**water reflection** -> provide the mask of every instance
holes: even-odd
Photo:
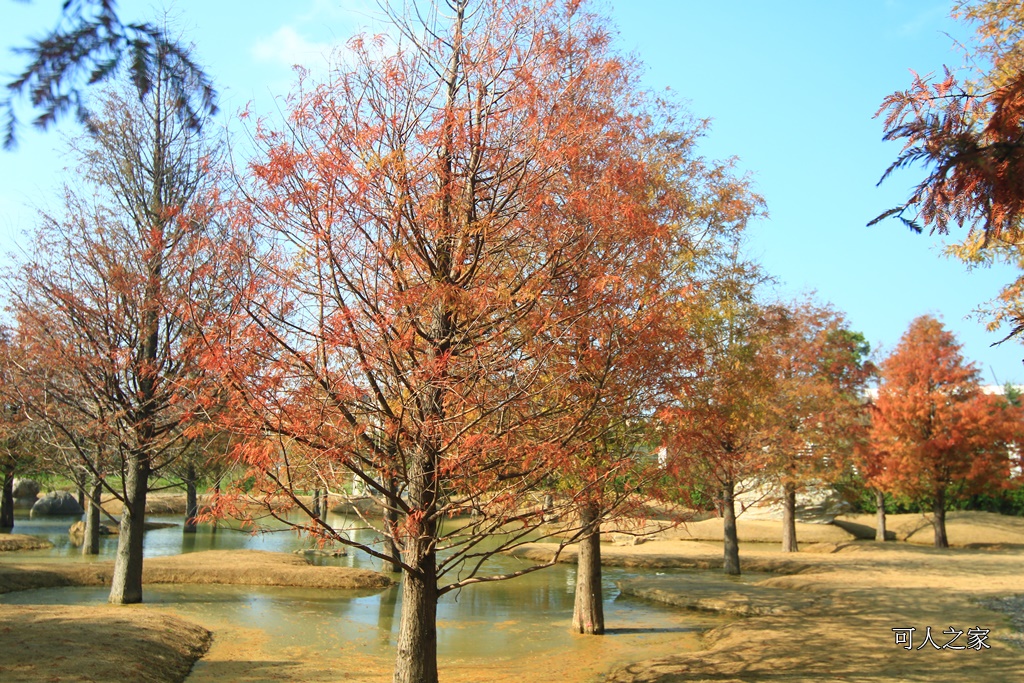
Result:
[[[215,629],[227,625],[261,629],[277,647],[301,647],[316,651],[354,650],[375,657],[393,657],[401,607],[401,590],[397,587],[375,592],[334,591],[315,589],[227,586],[146,586],[146,603],[167,609]],[[494,664],[503,657],[526,657],[557,651],[588,657],[596,642],[569,634],[574,595],[574,567],[558,565],[508,581],[477,584],[442,596],[438,606],[438,655],[448,661],[484,666]],[[663,609],[643,601],[618,599],[614,581],[645,572],[606,567],[603,576],[606,599],[605,612],[611,636],[625,638],[668,638],[706,627],[713,619]],[[196,534],[184,534],[180,526],[150,530],[144,535],[146,557],[212,550],[249,549],[289,552],[309,547],[308,541],[292,531],[255,534],[222,523],[215,532],[202,525]],[[27,552],[0,559],[15,561],[39,560],[88,561],[68,540],[67,529],[74,520],[51,518],[32,520],[19,515],[13,532],[43,536],[56,543],[52,550]],[[65,588],[29,591],[0,595],[0,602],[27,604],[105,603],[108,590],[101,588]],[[351,549],[346,557],[317,557],[315,562],[381,570],[381,561]],[[497,556],[487,566],[488,573],[520,570],[525,564],[508,556]],[[112,559],[116,546],[116,537],[104,537],[99,559]],[[374,532],[351,529],[350,533],[359,541],[372,542]],[[148,521],[180,523],[179,517],[151,516]],[[331,522],[352,527],[358,522],[338,516]]]

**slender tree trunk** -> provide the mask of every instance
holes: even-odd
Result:
[[[398,573],[402,572],[402,567],[399,560],[400,556],[400,552],[396,538],[399,516],[398,511],[392,501],[398,496],[397,482],[395,477],[389,477],[386,483],[388,495],[385,505],[384,515],[388,534],[389,550],[392,560],[389,564],[391,573]]]
[[[313,490],[312,501],[312,513],[315,518],[322,518],[322,514],[320,506],[321,501],[320,490],[318,487]]]
[[[197,528],[196,518],[198,514],[198,500],[196,484],[197,476],[194,464],[190,462],[187,466],[185,478],[186,492],[186,502],[185,521],[183,531],[185,533],[197,533]]]
[[[0,529],[9,530],[14,527],[14,508],[13,485],[14,474],[12,469],[5,468],[2,472],[3,479],[2,492],[0,495]]]
[[[321,510],[321,517],[327,522],[327,515],[331,510],[327,500],[328,494],[326,487],[321,489],[321,502],[319,502],[319,510]]]
[[[76,499],[80,508],[84,509],[86,504],[86,489],[88,482],[88,476],[84,470],[80,470],[76,468],[72,471],[76,489]]]
[[[948,543],[945,522],[945,489],[939,488],[936,492],[933,501],[934,546],[937,548],[948,548]]]
[[[724,544],[724,572],[729,575],[740,575],[740,565],[734,495],[735,483],[729,479],[723,486],[722,504],[723,514]]]
[[[795,507],[796,503],[796,488],[793,483],[788,482],[783,485],[783,510],[782,529],[783,533],[782,542],[782,552],[798,552],[798,547],[796,529]]]
[[[601,570],[600,525],[601,521],[598,506],[588,505],[581,510],[581,521],[584,532],[579,545],[577,561],[575,600],[572,627],[573,632],[591,635],[601,635],[605,632]]]
[[[886,538],[886,521],[885,494],[880,490],[875,491],[877,513],[876,528],[876,534],[875,541],[885,542]]]
[[[82,551],[82,555],[98,555],[100,542],[100,505],[102,490],[100,479],[96,476],[92,481],[86,509]]]
[[[218,529],[218,519],[216,516],[212,516],[212,520],[210,526],[211,534],[216,533]],[[221,485],[219,477],[214,486],[214,499],[219,498],[221,491]]]
[[[126,470],[125,499],[122,513],[109,602],[113,604],[130,604],[142,602],[143,538],[146,500],[150,470],[149,462],[146,456],[137,452],[131,454]]]

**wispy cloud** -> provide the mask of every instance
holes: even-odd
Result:
[[[251,50],[253,59],[259,63],[282,65],[290,67],[294,65],[313,66],[318,66],[326,62],[336,45],[329,43],[308,40],[291,25],[283,25],[268,37],[256,41]]]

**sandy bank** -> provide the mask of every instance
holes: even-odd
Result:
[[[354,568],[310,565],[304,558],[295,555],[252,550],[214,550],[174,556],[147,558],[144,563],[143,582],[153,584],[212,584],[308,587],[330,589],[374,589],[385,588],[393,583],[389,577],[373,571]],[[110,585],[114,562],[76,563],[26,563],[0,562],[0,593],[46,587]]]
[[[34,683],[58,681],[64,683],[107,682],[178,683],[185,680],[194,664],[207,650],[211,641],[211,633],[202,627],[170,615],[114,606],[28,606],[0,605],[0,640],[2,647],[0,658],[0,679],[6,683]]]
[[[52,548],[53,544],[50,541],[32,536],[19,534],[0,534],[0,552],[11,552],[31,550],[42,550]]]

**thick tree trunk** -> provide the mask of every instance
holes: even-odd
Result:
[[[740,566],[734,495],[734,483],[730,479],[723,487],[722,505],[723,513],[724,541],[724,570],[727,575],[741,575]]]
[[[796,495],[796,489],[794,484],[788,482],[783,485],[783,487],[782,552],[798,552],[798,547],[796,529],[795,507]]]
[[[12,469],[3,469],[2,474],[3,479],[2,486],[2,493],[0,493],[0,529],[5,530],[10,530],[14,525],[14,508],[13,485],[14,474]]]
[[[143,537],[146,500],[150,470],[148,460],[139,454],[132,454],[126,469],[125,493],[126,497],[121,518],[118,544],[115,558],[114,571],[109,602],[113,604],[130,604],[142,602]]]
[[[945,522],[945,493],[944,489],[939,489],[936,493],[933,500],[933,516],[934,538],[934,546],[937,548],[948,548],[948,543]]]
[[[572,630],[577,633],[592,635],[603,635],[605,630],[603,610],[600,539],[600,516],[598,507],[587,505],[581,512],[581,521],[584,532],[580,540],[577,561],[575,600],[572,624]]]
[[[187,465],[185,480],[186,490],[186,504],[185,519],[183,533],[197,533],[197,528],[196,518],[198,514],[198,500],[196,484],[197,474],[193,462]]]
[[[393,683],[438,683],[436,650],[437,646],[436,615],[437,604],[436,559],[433,551],[423,552],[418,562],[414,559],[420,548],[426,544],[426,539],[411,540],[411,545],[416,547],[406,555],[406,562],[416,569],[415,573],[405,572],[402,581],[402,606],[397,648],[397,655]]]
[[[87,502],[85,518],[85,528],[83,538],[82,555],[98,555],[100,542],[100,506],[102,487],[99,479],[94,477]]]
[[[886,539],[886,520],[885,497],[884,493],[880,490],[875,491],[877,513],[876,526],[876,535],[875,540],[883,543]]]

